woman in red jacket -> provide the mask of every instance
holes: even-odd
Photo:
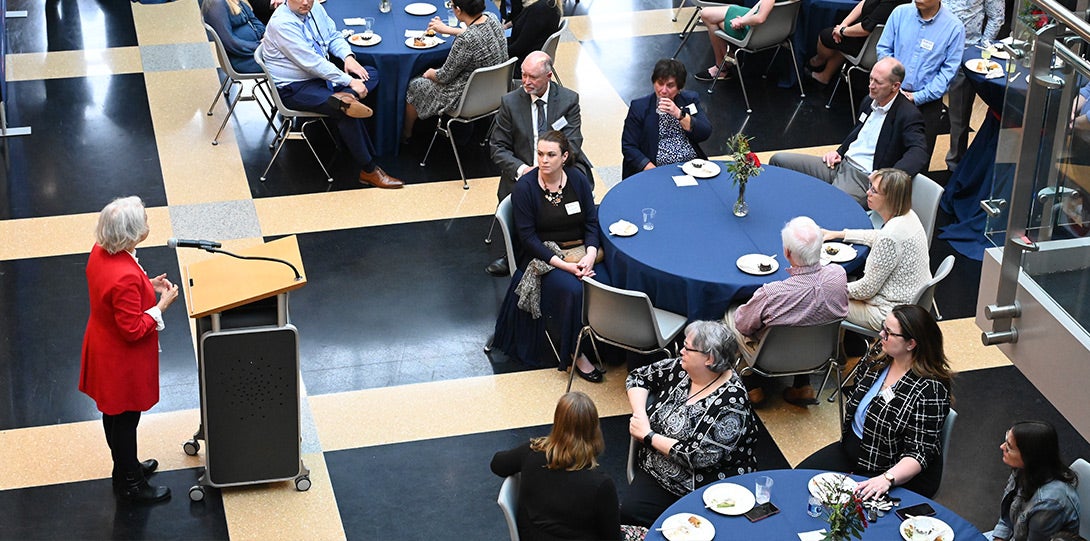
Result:
[[[96,243],[91,252],[86,269],[90,302],[90,315],[84,337],[79,389],[93,399],[102,413],[106,439],[112,454],[114,489],[122,500],[140,503],[150,503],[169,499],[169,487],[150,486],[145,478],[159,466],[154,459],[138,462],[136,432],[141,414],[159,401],[158,362],[158,332],[164,328],[162,314],[178,297],[178,286],[171,283],[164,273],[150,280],[135,256],[135,246],[147,238],[149,231],[146,212],[140,198],[133,196],[113,200],[101,211],[96,229]]]

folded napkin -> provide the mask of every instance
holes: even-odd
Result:
[[[404,36],[407,38],[412,38],[423,37],[426,31],[418,30],[410,30],[406,29]]]
[[[365,18],[359,17],[353,18],[346,18],[342,20],[346,26],[362,26],[366,24]]]
[[[690,175],[678,175],[672,177],[673,180],[678,187],[689,186],[695,186],[699,184],[694,177]]]
[[[993,79],[1003,77],[1006,75],[1002,69],[993,69],[986,73],[985,76],[986,79]]]
[[[801,541],[821,541],[825,539],[825,530],[825,529],[807,532],[802,532],[797,534],[800,540]]]

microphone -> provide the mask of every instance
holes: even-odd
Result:
[[[223,245],[218,242],[206,240],[195,240],[171,238],[167,242],[167,246],[171,248],[195,248],[207,250],[211,248],[219,248]]]

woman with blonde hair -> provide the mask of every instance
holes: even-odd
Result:
[[[525,541],[548,540],[620,539],[618,496],[613,481],[597,468],[597,458],[605,449],[597,410],[593,401],[583,392],[570,392],[560,397],[554,415],[554,422],[550,435],[532,439],[513,449],[496,453],[491,462],[491,471],[502,477],[521,473],[517,519],[520,538]]]
[[[249,0],[205,0],[201,7],[202,19],[213,28],[223,44],[232,66],[238,73],[261,73],[261,69],[254,59],[253,55],[265,32],[265,24],[256,16]]]

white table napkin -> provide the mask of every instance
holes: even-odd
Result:
[[[346,26],[362,26],[366,24],[365,18],[359,17],[354,18],[346,18],[342,20]]]
[[[797,534],[801,541],[822,541],[825,536],[825,529],[806,532],[802,532]]]
[[[678,187],[691,186],[695,186],[699,184],[694,177],[690,175],[678,175],[672,177],[673,180]]]

